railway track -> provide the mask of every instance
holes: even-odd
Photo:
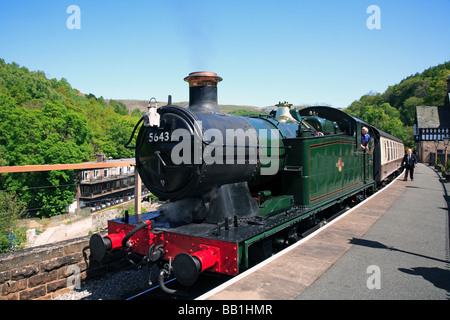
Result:
[[[214,289],[224,283],[233,278],[233,277],[220,274],[210,273],[204,273],[200,274],[198,279],[194,286],[190,287],[184,287],[177,282],[175,278],[168,279],[164,284],[170,290],[174,290],[175,292],[171,294],[166,292],[157,284],[148,289],[141,292],[138,292],[125,298],[124,300],[176,300],[180,299],[185,300],[193,300],[203,295],[209,291]],[[345,208],[337,211],[326,213],[320,221],[315,221],[314,225],[304,229],[299,240],[300,240],[321,228],[350,209],[350,207]],[[273,254],[288,248],[293,244],[291,244],[279,250],[273,252]],[[247,269],[250,270],[259,264],[256,264]]]
[[[233,277],[220,274],[204,272],[200,274],[198,279],[195,285],[189,288],[181,286],[174,277],[168,280],[163,284],[172,290],[176,290],[176,292],[172,294],[163,291],[158,284],[144,291],[136,293],[125,298],[125,300],[193,300],[199,297],[232,279]],[[299,238],[298,241],[273,252],[275,254],[288,248],[302,239],[325,226],[330,222],[337,218],[355,206],[365,201],[367,199],[355,198],[349,205],[341,209],[333,208],[335,209],[324,210],[320,216],[319,214],[320,219],[316,220],[317,216],[311,219],[310,223],[305,225]],[[401,174],[399,172],[398,174],[392,175],[388,181],[382,185],[380,187],[375,194],[385,187],[397,177]],[[256,264],[247,269],[250,270],[259,264]]]
[[[207,292],[213,289],[231,279],[231,276],[204,273],[200,275],[197,282],[194,286],[187,288],[180,285],[174,277],[163,283],[168,287],[176,292],[172,294],[163,291],[160,287],[160,285],[155,285],[148,289],[125,298],[124,300],[193,300]]]

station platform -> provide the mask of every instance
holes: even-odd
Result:
[[[431,167],[420,164],[416,168],[414,181],[403,181],[403,174],[382,190],[302,240],[209,292],[196,299],[200,300],[345,300],[450,300],[449,214],[449,204],[450,198],[447,193],[448,186]]]

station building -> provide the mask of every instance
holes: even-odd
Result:
[[[130,165],[114,167],[97,169],[92,169],[80,170],[79,175],[79,182],[75,198],[78,210],[89,207],[92,212],[109,206],[127,201],[134,197],[135,181],[135,167]],[[127,163],[135,159],[118,159],[110,160],[105,158],[105,155],[99,154],[97,157],[97,162],[102,162],[106,163],[111,162],[118,162],[123,161]],[[145,186],[142,191],[143,194],[148,193]]]
[[[447,91],[445,99],[445,104],[442,106],[416,106],[416,116],[414,128],[415,149],[419,162],[434,164],[436,161],[436,152],[438,161],[443,165],[445,161],[445,154],[447,151],[447,159],[450,159],[450,155],[448,153],[450,149],[450,74],[447,80]]]

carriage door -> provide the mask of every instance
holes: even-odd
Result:
[[[366,150],[362,152],[363,161],[363,180],[365,183],[368,181],[373,179],[372,174],[373,176],[373,155],[375,139],[374,138],[375,133],[372,131],[370,127],[369,126],[369,130],[368,134],[370,135],[369,146],[369,150]]]
[[[369,151],[364,150],[360,147],[362,142],[361,139],[362,134],[361,132],[363,125],[359,122],[357,126],[358,131],[357,138],[357,150],[356,154],[358,154],[360,158],[360,179],[365,182],[372,179],[371,175],[373,163],[372,162],[372,154],[374,147],[374,134],[369,126],[368,128],[369,130],[368,134],[370,135],[369,146]]]

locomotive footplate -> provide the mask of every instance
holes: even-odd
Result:
[[[258,216],[242,219],[235,219],[214,224],[210,223],[193,223],[172,227],[165,220],[161,211],[148,212],[141,215],[141,221],[149,221],[149,226],[139,231],[130,238],[131,250],[138,254],[151,256],[155,247],[162,246],[164,253],[162,259],[166,261],[174,260],[180,254],[188,254],[201,260],[200,272],[205,270],[237,276],[242,259],[244,259],[242,266],[248,267],[248,249],[252,242],[267,237],[296,223],[310,215],[311,211],[307,213],[291,206],[282,210],[278,210],[276,214],[265,218]],[[120,218],[108,221],[109,237],[119,234],[129,233],[141,223],[135,216],[131,216],[127,222]],[[190,259],[177,259],[186,263]],[[204,268],[205,263],[209,268]],[[195,260],[189,263],[194,264]]]
[[[116,219],[108,221],[108,234],[105,239],[103,248],[97,236],[93,242],[99,248],[100,256],[106,251],[121,247],[129,252],[140,255],[153,262],[157,258],[170,263],[180,254],[188,254],[194,258],[190,259],[179,256],[177,265],[189,265],[200,272],[204,270],[231,275],[236,275],[240,272],[239,268],[244,269],[248,268],[253,255],[262,255],[262,259],[270,257],[272,246],[282,247],[297,240],[299,236],[298,227],[301,221],[309,217],[316,217],[317,213],[343,200],[337,198],[313,207],[302,208],[292,203],[289,198],[285,198],[287,206],[267,211],[250,217],[233,217],[217,223],[198,222],[184,223],[176,223],[166,217],[164,210],[148,212],[142,214],[139,222],[136,216],[131,216],[127,219]],[[362,191],[358,187],[350,195]],[[284,197],[273,197],[280,199]]]

